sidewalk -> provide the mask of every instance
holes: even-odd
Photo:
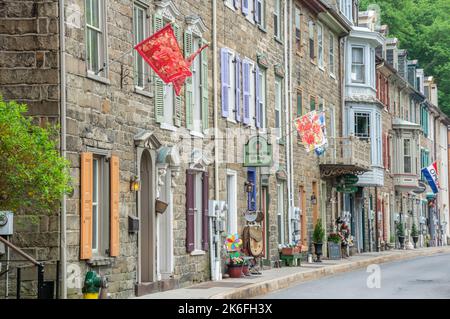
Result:
[[[321,263],[312,263],[314,264],[302,263],[302,267],[290,267],[276,268],[262,271],[262,275],[254,275],[243,278],[231,278],[213,282],[213,281],[206,282],[188,287],[138,297],[138,299],[243,299],[250,298],[270,292],[288,287],[305,281],[318,279],[327,276],[367,267],[369,265],[413,258],[421,256],[427,256],[440,253],[450,253],[450,246],[439,247],[423,248],[411,250],[395,250],[380,252],[366,253],[354,256],[347,259],[337,260],[325,260]]]

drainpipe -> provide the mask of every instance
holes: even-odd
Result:
[[[289,99],[290,97],[290,89],[288,83],[290,86],[289,72],[289,65],[288,61],[289,57],[288,52],[288,15],[287,0],[286,0],[284,8],[284,37],[285,41],[284,48],[284,56],[285,82],[285,86],[284,84],[285,92],[285,133],[286,141],[285,145],[286,157],[287,180],[288,196],[288,230],[289,234],[288,239],[288,243],[292,242],[291,241],[291,213],[293,206],[292,195],[291,182],[292,178],[291,174],[290,151],[290,142],[291,138],[290,129],[290,119],[289,115],[290,103]]]
[[[60,114],[61,136],[60,149],[62,157],[66,158],[66,83],[65,72],[66,74],[65,65],[65,18],[64,14],[65,4],[65,0],[59,0],[59,19],[60,53]],[[66,195],[63,195],[61,202],[60,237],[60,272],[61,276],[60,295],[60,299],[67,299],[66,274],[67,270],[66,244]]]
[[[215,152],[214,179],[215,199],[218,200],[219,198],[219,167],[218,136],[219,132],[218,123],[218,100],[217,75],[218,71],[217,58],[217,7],[217,0],[213,0],[212,4],[213,18],[213,28],[212,26],[213,32],[213,96],[214,118],[214,134]]]
[[[290,113],[289,120],[289,130],[290,134],[289,139],[289,146],[290,156],[289,160],[291,176],[291,211],[291,219],[294,215],[293,207],[295,206],[295,202],[294,198],[295,190],[294,166],[293,159],[293,147],[292,128],[293,124],[292,120],[294,117],[295,112],[292,105],[293,97],[293,79],[292,75],[293,61],[293,43],[292,39],[293,29],[293,23],[292,19],[293,13],[293,1],[291,0],[289,2],[289,86],[290,90],[289,103],[290,104],[289,109]],[[293,229],[291,229],[291,234],[293,233]]]

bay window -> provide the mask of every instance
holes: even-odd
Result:
[[[351,79],[353,83],[365,83],[365,74],[364,53],[364,48],[362,47],[352,47],[352,58],[351,75]]]

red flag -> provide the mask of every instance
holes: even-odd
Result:
[[[206,45],[199,49],[187,59],[184,59],[171,25],[170,23],[162,29],[143,41],[136,45],[135,48],[143,58],[152,68],[165,83],[173,83],[176,95],[179,95],[186,78],[193,75],[191,74],[190,67],[194,59],[207,45]]]

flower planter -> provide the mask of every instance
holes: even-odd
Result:
[[[401,249],[402,249],[404,248],[404,244],[405,238],[404,236],[398,236],[399,241]]]
[[[414,248],[417,248],[417,244],[419,237],[417,236],[412,236],[413,241],[414,245]]]
[[[284,247],[286,248],[282,248],[281,253],[283,255],[293,255],[299,253],[300,253],[300,247]]]
[[[228,265],[228,273],[231,279],[232,278],[240,278],[242,274],[243,269],[243,265],[242,264],[240,265]]]
[[[242,269],[242,273],[246,276],[250,276],[249,267],[249,265],[244,265]]]
[[[323,243],[314,243],[315,252],[317,257],[316,262],[323,262],[320,260],[320,256],[322,255],[322,249]]]

